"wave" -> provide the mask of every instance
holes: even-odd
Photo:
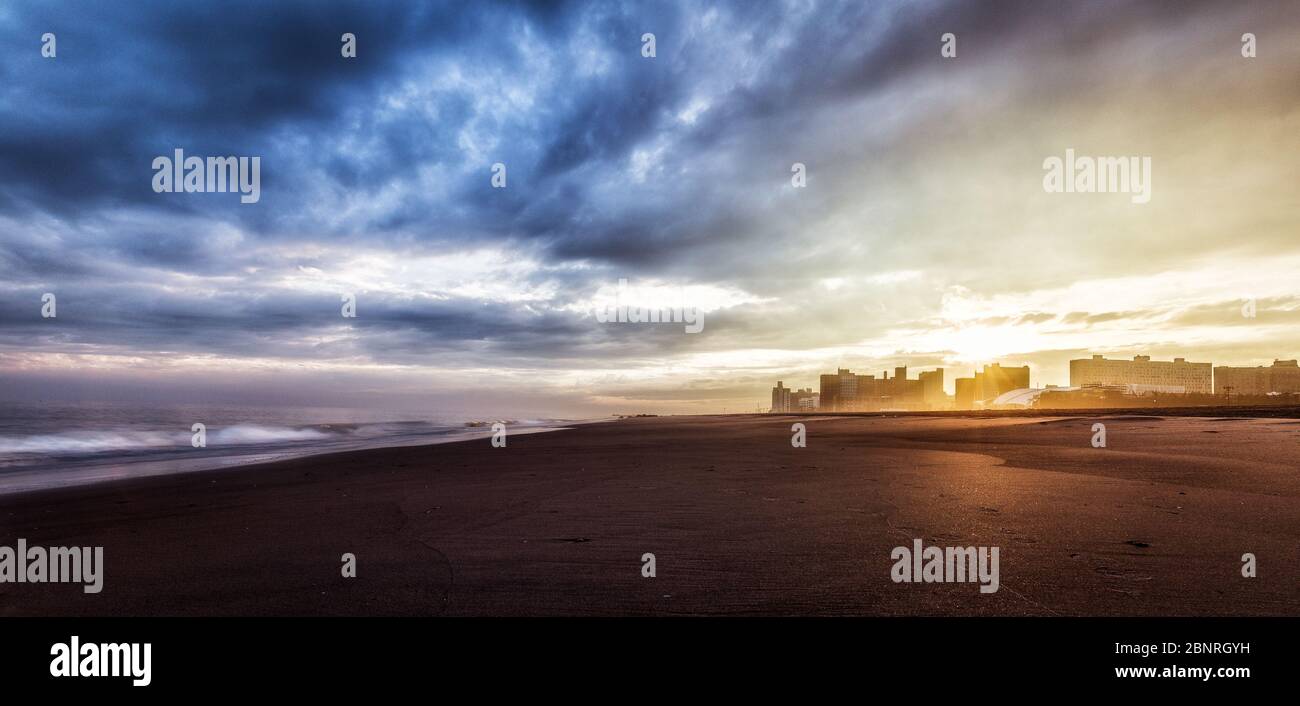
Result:
[[[153,431],[79,431],[50,434],[0,437],[0,454],[25,454],[92,453],[106,451],[152,448],[188,443],[189,433],[169,433]]]
[[[331,438],[331,434],[314,428],[299,428],[271,427],[243,424],[214,430],[208,434],[209,441],[221,444],[262,444],[295,441],[305,441],[326,439]]]
[[[493,420],[489,421],[479,420],[466,421],[464,426],[468,428],[477,428],[490,426],[499,423],[507,425],[515,425],[520,423],[515,420]]]
[[[77,431],[19,436],[0,436],[0,454],[88,454],[118,451],[131,451],[191,446],[192,433],[188,430],[178,431],[146,430],[84,430]],[[241,424],[208,430],[207,439],[209,445],[231,446],[311,441],[333,438],[333,433],[321,429],[281,427]],[[336,431],[346,432],[346,428]]]
[[[555,419],[472,419],[468,421],[453,419],[295,425],[276,425],[241,423],[226,426],[208,425],[205,457],[226,449],[237,456],[273,450],[314,449],[318,451],[390,444],[408,444],[426,440],[433,443],[485,434],[494,423],[501,422],[513,430],[561,426],[572,421]],[[44,433],[0,434],[0,468],[8,469],[15,465],[25,467],[42,461],[41,456],[67,464],[82,456],[86,462],[100,462],[105,455],[116,454],[136,460],[156,455],[191,450],[192,433],[188,427],[164,429],[151,425],[144,428],[90,428]]]

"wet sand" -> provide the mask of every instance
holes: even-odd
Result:
[[[239,468],[0,497],[0,545],[104,546],[104,591],[87,596],[78,585],[0,584],[1,615],[1300,615],[1300,419],[1154,416],[1118,413],[1069,416],[744,416],[637,418],[509,439],[507,448],[492,448],[488,440],[343,453]],[[1000,546],[1000,591],[981,595],[976,583],[894,584],[890,551],[917,538],[932,546]],[[792,448],[790,426],[807,424],[808,448]],[[343,553],[357,555],[357,579],[340,576]],[[1257,556],[1258,577],[1241,577],[1241,555]],[[1107,448],[1092,447],[1092,424],[1106,424]],[[643,578],[641,556],[654,552],[657,577]]]

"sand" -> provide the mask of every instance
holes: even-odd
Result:
[[[507,448],[493,448],[487,439],[431,446],[349,452],[220,471],[202,472],[0,497],[0,544],[104,546],[103,593],[87,596],[78,585],[0,584],[0,615],[1181,615],[1300,615],[1300,419],[1151,416],[1128,413],[1095,416],[741,416],[637,418],[510,438]],[[900,584],[890,580],[891,550],[920,538],[928,545],[1000,547],[1000,590],[982,595],[976,583]],[[808,448],[792,448],[790,426],[799,421],[808,427]],[[343,553],[357,556],[357,578],[341,576]],[[1107,448],[1093,448],[1093,422],[1106,424]],[[1259,575],[1243,578],[1241,556],[1254,553]],[[642,577],[644,553],[655,554],[656,577]]]

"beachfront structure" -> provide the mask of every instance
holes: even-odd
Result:
[[[922,393],[925,404],[931,409],[944,409],[948,404],[948,399],[944,389],[944,368],[938,368],[932,371],[919,372],[918,379],[922,384]]]
[[[790,412],[790,397],[791,389],[783,387],[783,381],[778,381],[777,386],[771,390],[771,412],[775,413]]]
[[[809,388],[804,388],[791,394],[791,411],[805,412],[818,410],[820,406],[820,395]]]
[[[776,413],[816,411],[819,407],[819,395],[808,388],[797,390],[792,390],[783,386],[783,381],[778,381],[777,386],[771,390],[771,412]]]
[[[880,376],[855,374],[850,369],[839,369],[833,374],[820,375],[820,403],[822,411],[870,411],[890,409],[911,410],[920,410],[928,408],[927,391],[932,398],[937,391],[942,395],[942,369],[925,373],[919,379],[908,379],[906,366],[895,367],[893,377],[885,370]]]
[[[1028,366],[1012,367],[1003,367],[999,362],[984,366],[983,371],[975,371],[970,378],[956,378],[956,408],[963,410],[986,406],[1001,395],[1014,390],[1030,388],[1030,370]]]
[[[819,390],[822,407],[824,411],[841,411],[852,404],[857,399],[858,378],[871,376],[858,376],[847,369],[838,369],[835,374],[822,374],[819,378]]]
[[[980,399],[986,402],[990,402],[1002,394],[1013,390],[1030,388],[1030,370],[1028,366],[1012,367],[1002,367],[998,362],[990,365],[985,365],[983,371],[975,374],[975,384],[976,392]]]
[[[991,409],[1011,409],[1032,408],[1038,406],[1041,398],[1044,393],[1062,394],[1077,391],[1077,388],[1050,386],[1044,388],[1024,388],[1008,391],[988,402],[986,406]]]
[[[959,410],[966,410],[973,409],[976,395],[975,390],[975,377],[967,378],[955,378],[955,407]]]
[[[1075,387],[1120,386],[1134,386],[1135,390],[1181,394],[1210,394],[1212,390],[1212,363],[1194,363],[1178,357],[1171,361],[1151,361],[1150,357],[1142,355],[1134,356],[1133,360],[1107,359],[1100,355],[1094,355],[1089,359],[1070,360],[1070,386]]]
[[[1237,367],[1221,366],[1213,368],[1214,390],[1215,395],[1241,395],[1245,396],[1258,395],[1300,393],[1300,368],[1296,360],[1275,360],[1270,367]]]

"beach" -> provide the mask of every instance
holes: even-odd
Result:
[[[125,480],[0,497],[0,545],[103,546],[103,590],[89,595],[77,584],[0,583],[0,615],[137,616],[153,615],[666,616],[692,615],[839,616],[971,615],[975,616],[1300,615],[1300,420],[1294,408],[1268,417],[1206,416],[1124,412],[1051,415],[752,415],[634,418],[511,437],[502,449],[485,438],[437,445],[358,450],[227,469]],[[976,583],[895,583],[890,552],[920,539],[927,545],[999,548],[1000,588],[983,594]],[[805,424],[808,446],[793,448],[791,426]],[[343,554],[355,555],[356,578],[342,577]],[[1242,576],[1243,554],[1254,554],[1257,576]],[[1096,423],[1105,424],[1106,447],[1094,447]],[[643,576],[644,555],[654,554],[654,577]]]

